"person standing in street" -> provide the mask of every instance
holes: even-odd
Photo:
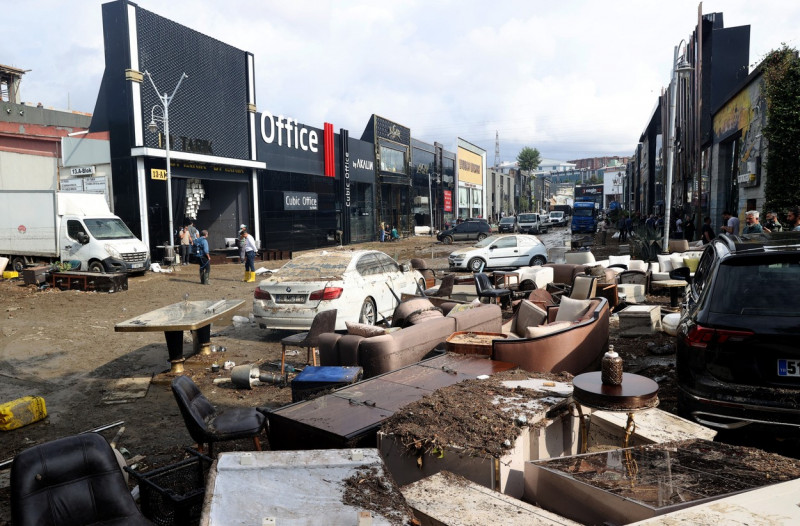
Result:
[[[762,233],[763,231],[762,225],[759,222],[759,212],[755,210],[750,210],[746,212],[746,219],[745,217],[746,225],[742,230],[742,234],[749,234]]]
[[[740,222],[738,217],[732,215],[730,211],[725,210],[723,213],[723,219],[726,225],[722,226],[722,233],[727,233],[733,235],[739,235],[739,230]]]
[[[800,231],[800,206],[794,206],[788,211],[787,216],[787,220],[789,223],[789,230],[794,231]]]
[[[685,216],[684,227],[685,239],[687,239],[690,243],[694,241],[695,234],[695,230],[694,215],[690,216]]]
[[[195,244],[199,246],[199,251],[198,256],[200,264],[199,271],[201,284],[207,285],[209,284],[210,270],[211,265],[210,260],[210,256],[209,245],[207,240],[208,236],[208,230],[201,230],[199,239],[195,240]]]
[[[192,243],[191,235],[189,231],[187,226],[183,226],[179,232],[180,244],[180,252],[181,266],[189,265],[189,257],[190,247]]]
[[[604,218],[599,222],[598,227],[602,246],[606,246],[607,236],[607,219]]]
[[[187,228],[190,235],[190,239],[191,243],[195,243],[193,242],[198,239],[199,235],[199,233],[197,229],[194,225],[194,221],[193,220],[189,220]]]
[[[701,232],[701,238],[704,245],[709,243],[713,239],[715,238],[715,234],[713,229],[711,225],[711,217],[705,217]]]
[[[255,282],[255,256],[257,248],[253,236],[248,233],[246,224],[242,224],[240,227],[240,244],[243,254],[243,258],[245,265],[245,273],[243,281],[246,282]]]

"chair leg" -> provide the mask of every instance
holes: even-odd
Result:
[[[258,436],[254,436],[253,439],[254,444],[256,451],[262,451],[262,446],[261,448],[260,440]]]
[[[281,376],[285,375],[284,374],[285,362],[286,350],[286,346],[282,344],[281,368]]]
[[[309,347],[307,350],[307,364],[312,364],[313,366],[317,366],[317,358],[316,360],[317,349],[314,347]]]

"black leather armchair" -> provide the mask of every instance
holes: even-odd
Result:
[[[209,456],[213,456],[213,444],[217,442],[247,438],[252,438],[256,450],[261,451],[260,441],[258,437],[266,425],[266,415],[254,408],[231,408],[218,413],[192,380],[186,376],[177,376],[172,383],[172,390],[189,433],[202,452],[203,444],[209,444]]]
[[[56,440],[27,449],[15,457],[11,470],[11,522],[16,526],[124,525],[128,526],[153,525],[139,511],[129,491],[119,464],[113,450],[103,437],[95,433],[86,433]]]
[[[479,299],[486,297],[495,303],[498,298],[504,305],[509,302],[512,292],[510,289],[499,288],[495,288],[486,274],[482,273],[475,273],[474,277],[476,288],[476,292]]]

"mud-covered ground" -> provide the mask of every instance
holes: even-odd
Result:
[[[30,446],[121,421],[125,429],[117,445],[138,459],[136,469],[146,471],[185,457],[184,446],[193,446],[170,390],[166,344],[162,332],[115,332],[114,325],[130,318],[182,300],[187,293],[190,300],[241,299],[245,304],[212,326],[212,343],[227,350],[206,357],[192,356],[186,360],[185,369],[212,403],[221,408],[237,406],[277,407],[291,402],[291,389],[273,385],[260,385],[251,390],[236,389],[229,383],[214,383],[215,379],[229,377],[229,372],[211,373],[211,363],[258,364],[262,372],[277,371],[280,360],[280,340],[290,333],[263,330],[250,320],[254,284],[242,282],[243,266],[235,264],[213,266],[210,286],[200,285],[196,266],[178,266],[173,273],[151,273],[129,279],[129,290],[115,293],[45,290],[23,284],[21,280],[0,280],[0,403],[31,395],[45,397],[49,417],[41,421],[12,431],[0,432],[0,463]],[[612,323],[611,341],[626,361],[626,370],[655,378],[660,383],[661,408],[674,412],[674,355],[666,351],[674,339],[661,334],[648,338],[619,338]],[[456,246],[445,246],[428,237],[415,237],[391,243],[368,243],[358,247],[377,248],[404,263],[412,257],[425,258],[433,268],[446,270],[446,257]],[[9,471],[0,469],[0,526],[9,523]],[[562,227],[540,237],[550,246],[564,246],[567,230]],[[252,448],[252,442],[246,440],[219,444],[215,451]],[[599,259],[620,249],[610,239],[608,247],[594,247]],[[287,358],[301,366],[305,359],[305,352]],[[282,262],[257,262],[257,267],[278,268]],[[110,440],[120,429],[119,425],[101,433]],[[192,345],[187,331],[184,346],[185,355],[190,355]],[[652,301],[667,305],[667,296],[651,297]],[[138,378],[128,389],[120,382]],[[261,440],[265,449],[269,446],[265,435]]]

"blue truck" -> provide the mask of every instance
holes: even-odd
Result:
[[[573,213],[571,223],[571,233],[595,233],[597,229],[597,209],[594,201],[576,201],[573,205]]]

